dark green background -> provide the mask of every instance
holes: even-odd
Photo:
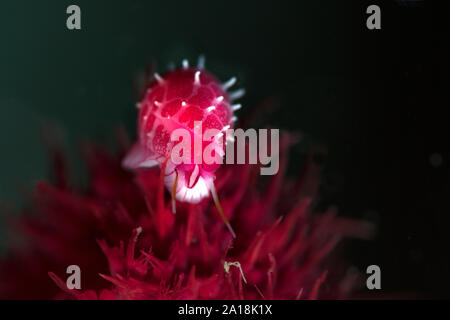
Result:
[[[2,43],[0,54],[1,71],[0,86],[1,119],[0,134],[2,149],[8,156],[1,159],[2,168],[1,199],[15,198],[18,186],[45,175],[45,167],[38,132],[42,120],[51,120],[60,124],[71,144],[77,138],[110,135],[117,124],[125,124],[132,133],[135,119],[136,80],[154,58],[162,72],[170,61],[180,64],[183,57],[195,62],[199,54],[205,54],[207,61],[207,67],[224,80],[234,75],[239,76],[239,85],[245,87],[248,93],[243,101],[244,110],[255,107],[265,99],[274,96],[282,100],[282,110],[268,121],[275,126],[300,129],[328,145],[341,144],[345,147],[354,129],[347,127],[355,125],[360,109],[354,96],[357,80],[353,72],[358,54],[354,49],[354,32],[342,6],[330,2],[325,9],[322,3],[310,2],[294,6],[271,1],[157,1],[2,1],[0,28]],[[66,27],[66,6],[76,2],[82,10],[82,31],[69,31]]]
[[[20,205],[23,197],[20,190],[30,188],[34,181],[47,177],[46,158],[39,131],[51,123],[59,125],[75,169],[74,178],[80,180],[82,169],[76,152],[78,140],[85,138],[109,141],[117,125],[124,125],[132,136],[135,129],[137,80],[153,60],[158,62],[158,70],[163,72],[170,61],[180,64],[183,57],[195,62],[199,54],[205,54],[207,68],[224,81],[235,74],[247,92],[240,114],[245,114],[270,97],[279,101],[280,109],[264,116],[264,125],[304,132],[304,141],[293,151],[291,167],[294,172],[300,169],[303,156],[310,145],[318,142],[327,146],[328,154],[321,198],[325,204],[336,204],[342,214],[371,220],[379,224],[377,239],[368,243],[355,242],[350,257],[363,271],[368,264],[379,264],[383,271],[383,287],[387,292],[448,293],[449,273],[448,243],[444,226],[448,226],[448,218],[443,218],[447,203],[445,193],[449,186],[443,179],[445,167],[431,168],[428,159],[432,152],[444,153],[448,148],[441,109],[448,100],[445,90],[448,79],[444,75],[448,68],[448,37],[439,24],[445,21],[446,11],[401,6],[393,1],[382,2],[383,30],[369,31],[365,26],[367,1],[136,1],[43,1],[1,0],[0,12],[0,202]],[[66,28],[66,7],[71,4],[80,5],[82,13],[82,30],[72,32]],[[2,236],[2,247],[7,246],[7,239]],[[444,16],[435,18],[436,11]]]

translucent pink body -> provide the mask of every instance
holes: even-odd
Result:
[[[170,72],[152,82],[144,98],[139,105],[138,130],[139,141],[125,162],[128,167],[149,167],[163,164],[166,160],[166,186],[170,189],[176,183],[176,196],[177,200],[196,203],[209,194],[209,186],[214,178],[214,172],[220,164],[195,164],[192,158],[191,164],[175,165],[171,160],[172,147],[178,142],[171,142],[171,135],[174,130],[180,128],[186,129],[190,133],[193,146],[195,135],[194,125],[201,122],[202,133],[209,129],[224,131],[232,125],[233,112],[228,94],[216,78],[202,69],[196,68],[186,68]],[[206,146],[209,142],[202,142],[202,153]]]
[[[162,82],[155,81],[148,91],[141,104],[139,118],[139,137],[142,144],[150,149],[157,155],[165,158],[170,155],[170,133],[177,128],[186,128],[193,133],[195,121],[201,121],[203,131],[214,128],[220,130],[229,125],[232,115],[228,94],[221,88],[221,84],[213,76],[202,70],[192,68],[185,70],[181,69],[169,73],[165,75]],[[198,70],[200,83],[195,84],[195,75]]]

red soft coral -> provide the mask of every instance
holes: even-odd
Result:
[[[224,211],[236,230],[237,237],[234,241],[220,218],[212,201],[206,198],[199,204],[179,203],[176,215],[172,214],[160,170],[156,169],[141,170],[133,174],[122,169],[120,163],[124,152],[112,157],[100,147],[92,147],[85,153],[91,177],[87,192],[77,192],[67,186],[60,153],[54,152],[57,186],[42,182],[37,185],[29,211],[36,213],[35,217],[25,216],[16,225],[29,238],[29,245],[11,252],[10,256],[0,263],[1,284],[0,293],[2,298],[146,299],[245,299],[346,298],[351,290],[353,278],[345,275],[342,261],[333,257],[332,250],[343,236],[366,236],[369,230],[367,224],[336,217],[333,209],[323,214],[312,214],[311,208],[319,183],[320,167],[309,158],[300,179],[290,180],[285,177],[287,154],[292,139],[285,134],[281,142],[280,172],[263,183],[259,181],[259,167],[251,165],[225,165],[218,171],[217,186]],[[67,266],[74,264],[80,266],[82,273],[82,290],[68,290],[63,279]]]

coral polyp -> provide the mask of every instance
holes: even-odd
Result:
[[[54,167],[59,184],[39,183],[25,215],[16,221],[14,228],[26,236],[28,245],[14,250],[0,264],[0,296],[4,298],[67,299],[286,299],[348,298],[355,285],[355,277],[347,274],[346,262],[332,253],[338,242],[345,236],[365,237],[370,230],[365,223],[337,217],[333,209],[323,214],[314,213],[312,203],[319,184],[320,167],[310,159],[299,179],[289,179],[284,176],[290,139],[286,135],[282,140],[280,171],[262,186],[258,179],[258,165],[225,165],[218,169],[216,183],[222,202],[224,212],[236,228],[237,238],[233,239],[213,212],[216,208],[210,200],[198,204],[180,203],[176,216],[170,210],[170,195],[165,189],[163,172],[157,168],[144,169],[131,173],[121,166],[122,154],[112,156],[101,147],[89,147],[85,153],[90,174],[90,185],[87,191],[76,191],[60,181],[68,181],[67,175],[61,170],[63,157],[57,152],[54,158],[59,165]],[[66,285],[66,267],[76,264],[82,271],[81,290],[69,290]]]

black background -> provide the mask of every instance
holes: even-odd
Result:
[[[355,151],[355,166],[363,169],[362,184],[370,190],[370,199],[376,203],[380,211],[381,220],[378,243],[373,247],[376,259],[381,259],[385,272],[385,284],[395,283],[396,289],[425,294],[430,297],[449,297],[450,244],[448,239],[449,215],[449,170],[448,163],[449,137],[449,99],[450,67],[448,57],[450,53],[449,22],[450,9],[439,2],[426,1],[420,6],[396,6],[394,2],[389,5],[384,4],[383,27],[381,32],[375,35],[368,31],[361,32],[361,47],[364,51],[360,72],[363,80],[361,90],[366,129],[361,129],[359,140],[362,146]],[[438,152],[445,160],[439,167],[431,166],[430,155]]]

